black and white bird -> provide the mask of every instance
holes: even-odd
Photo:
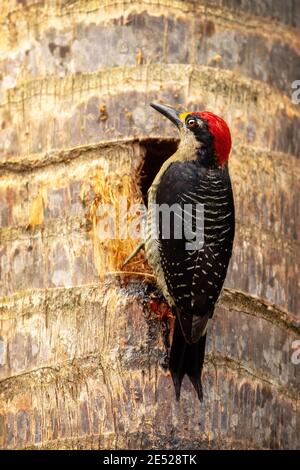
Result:
[[[231,148],[231,137],[229,128],[223,119],[210,112],[195,112],[179,113],[169,106],[158,104],[151,104],[153,108],[168,118],[178,127],[181,139],[177,151],[162,166],[155,178],[148,192],[148,204],[147,231],[145,243],[145,253],[148,261],[153,270],[158,285],[176,316],[175,327],[171,349],[169,365],[175,388],[176,398],[179,399],[183,376],[187,374],[196,390],[198,397],[202,400],[201,374],[204,360],[207,323],[213,314],[215,305],[223,286],[232,252],[235,228],[234,201],[228,167],[228,160]],[[192,228],[199,227],[203,229],[201,240],[198,245],[190,246],[190,238],[182,225],[182,237],[174,232],[189,218],[192,223]],[[181,213],[164,218],[163,210],[158,217],[157,206],[181,208]],[[164,235],[164,223],[170,223],[170,232]]]

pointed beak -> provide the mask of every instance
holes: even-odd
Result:
[[[150,106],[156,110],[166,117],[172,122],[179,128],[182,127],[182,123],[179,117],[180,112],[177,112],[176,110],[169,106],[155,103],[151,103]]]

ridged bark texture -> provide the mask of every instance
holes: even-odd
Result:
[[[202,0],[198,1],[142,0],[138,1],[80,0],[68,1],[2,0],[0,18],[0,448],[26,448],[300,448],[300,367],[292,359],[294,341],[300,338],[299,296],[300,244],[300,184],[299,155],[300,106],[291,103],[292,82],[300,78],[300,4],[295,0]],[[101,244],[95,234],[96,209],[100,201],[116,203],[118,196],[128,196],[130,203],[143,201],[139,186],[143,161],[157,158],[149,150],[149,138],[154,147],[177,138],[176,130],[148,107],[152,100],[181,106],[185,110],[207,109],[223,116],[232,128],[233,148],[230,165],[237,211],[237,235],[229,274],[209,332],[204,377],[204,402],[200,405],[188,381],[184,381],[181,403],[176,403],[170,376],[162,367],[164,348],[158,320],[143,307],[146,286],[152,279],[140,257],[137,274],[119,274],[120,265],[136,242]]]

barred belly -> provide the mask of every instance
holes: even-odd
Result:
[[[159,247],[159,240],[155,237],[155,233],[153,223],[153,207],[156,202],[155,193],[156,195],[156,188],[153,184],[148,192],[148,203],[147,222],[146,229],[145,250],[145,254],[148,262],[152,270],[159,288],[160,288],[163,294],[170,306],[175,306],[174,301],[171,296],[168,290],[164,277],[164,273],[161,265]]]

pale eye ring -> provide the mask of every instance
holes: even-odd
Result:
[[[188,118],[187,121],[187,126],[191,128],[192,127],[194,127],[198,125],[197,122],[197,120],[195,118],[191,117],[192,118]]]

